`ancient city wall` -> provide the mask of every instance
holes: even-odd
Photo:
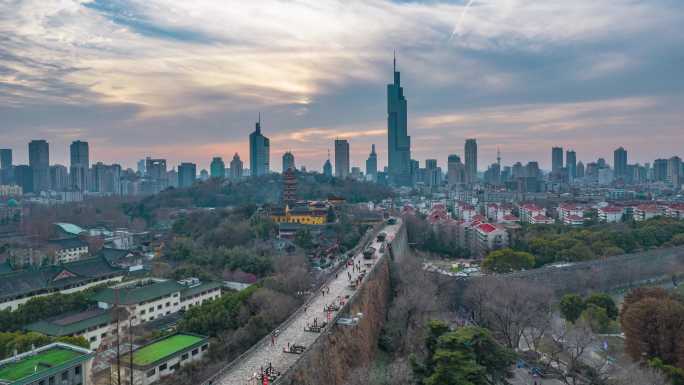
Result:
[[[277,385],[343,385],[351,372],[356,367],[364,366],[373,361],[377,350],[377,341],[384,323],[390,300],[390,274],[389,259],[399,257],[408,250],[405,227],[403,225],[396,238],[392,241],[391,246],[369,275],[365,283],[339,312],[337,317],[347,317],[362,313],[360,321],[354,326],[333,325],[323,333],[313,345],[309,347],[297,363],[276,382]]]

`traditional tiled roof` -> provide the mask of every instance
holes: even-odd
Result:
[[[517,221],[520,219],[514,215],[510,214],[507,215],[504,215],[503,218],[504,221]]]
[[[128,250],[122,249],[109,248],[105,247],[105,248],[101,249],[98,255],[103,257],[110,263],[115,263],[128,256],[132,252]]]
[[[92,327],[104,326],[110,324],[113,320],[112,311],[103,309],[91,309],[83,312],[63,314],[46,320],[42,320],[28,325],[24,328],[28,331],[38,332],[47,335],[57,337],[79,334],[87,330]]]
[[[577,221],[584,221],[584,218],[576,215],[569,215],[564,218],[568,221],[576,222]]]
[[[74,237],[72,238],[66,238],[49,240],[48,243],[57,247],[60,249],[72,249],[86,247],[89,245],[78,237]]]
[[[96,257],[63,264],[61,265],[42,267],[37,269],[21,270],[3,274],[0,280],[0,299],[6,298],[57,291],[81,283],[86,283],[101,278],[119,276],[124,275],[124,271],[112,266],[104,259]]]
[[[179,292],[185,287],[173,280],[159,281],[144,280],[137,284],[133,284],[129,286],[124,286],[117,288],[104,288],[92,296],[93,300],[110,304],[118,303],[124,305],[131,305],[153,300],[169,295],[175,292]]]
[[[213,290],[221,288],[222,284],[218,282],[203,282],[196,286],[189,287],[185,288],[181,291],[181,299],[190,297],[194,295]]]

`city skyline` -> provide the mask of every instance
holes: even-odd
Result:
[[[27,142],[45,138],[50,144],[51,163],[69,164],[68,144],[77,139],[89,142],[92,162],[117,163],[130,168],[143,157],[166,158],[171,166],[190,161],[207,170],[214,155],[228,159],[236,152],[248,159],[247,138],[258,111],[264,111],[264,123],[271,141],[272,169],[279,170],[281,154],[290,149],[307,169],[320,169],[336,136],[350,140],[351,166],[363,167],[370,145],[376,143],[379,169],[387,165],[385,96],[392,50],[396,48],[402,64],[403,85],[409,90],[411,105],[408,121],[414,159],[436,158],[444,168],[448,154],[461,155],[465,138],[477,138],[479,171],[496,160],[496,147],[501,147],[504,164],[537,160],[543,169],[551,168],[547,149],[555,145],[576,150],[578,160],[611,159],[615,148],[622,145],[630,152],[630,162],[652,162],[654,157],[677,155],[684,135],[678,110],[684,99],[676,54],[684,39],[681,29],[684,4],[664,0],[641,2],[613,0],[599,4],[587,0],[578,2],[475,1],[465,14],[465,2],[360,2],[355,9],[336,1],[303,2],[287,7],[268,1],[254,5],[237,5],[229,10],[206,1],[189,10],[185,5],[168,6],[162,0],[144,3],[101,0],[82,4],[27,1],[7,6],[7,16],[0,24],[9,37],[0,54],[0,63],[10,72],[0,86],[2,147],[14,148],[14,164],[28,164]],[[311,32],[289,28],[294,23],[312,25]],[[248,23],[253,14],[268,19],[269,23]],[[225,32],[225,25],[224,18],[236,26]],[[369,20],[388,19],[381,27]],[[177,22],[180,13],[188,18]]]

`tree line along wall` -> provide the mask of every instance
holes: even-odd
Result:
[[[569,264],[561,264],[507,274],[504,276],[514,279],[521,279],[550,288],[559,296],[568,293],[576,293],[585,294],[591,292],[624,290],[629,288],[668,281],[674,278],[676,282],[680,281],[684,275],[684,246],[656,249],[637,253],[621,255],[603,259]],[[442,275],[438,280],[448,292],[453,304],[460,304],[459,297],[468,284],[479,277],[461,278],[447,277]]]

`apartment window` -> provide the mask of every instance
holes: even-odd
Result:
[[[140,314],[143,315],[147,312],[145,311],[147,310],[143,309]]]
[[[76,366],[74,369],[74,374],[76,375],[80,375],[81,373],[81,366]]]
[[[163,306],[161,304],[156,307],[158,308],[156,309],[161,310]]]
[[[168,307],[170,307],[171,303],[170,302],[166,302],[165,306]]]
[[[186,353],[181,356],[181,361],[186,360],[187,360],[189,356],[188,353]]]
[[[152,307],[148,309],[148,312],[152,313],[154,311],[154,307]]]
[[[107,336],[107,333],[102,333],[101,336],[102,340],[103,339]]]
[[[68,378],[68,373],[69,372],[65,371],[61,373],[61,379],[62,381],[66,381]]]
[[[154,376],[156,373],[156,369],[155,368],[151,369],[151,370],[147,372],[147,376],[148,378]]]
[[[208,344],[206,344],[202,346],[201,349],[202,351],[206,351],[208,348]]]
[[[167,364],[165,364],[167,363],[163,364],[159,366],[159,370],[162,371],[167,369]]]
[[[90,337],[89,341],[91,342],[95,342],[97,340],[97,336],[93,336],[91,337]]]
[[[180,367],[180,363],[177,363],[173,365],[170,368],[170,370],[175,371],[179,369]]]
[[[192,352],[192,356],[193,356],[197,355],[199,351],[197,350],[199,349],[194,349]]]
[[[54,376],[50,376],[52,377],[49,377],[48,382],[49,385],[53,385],[55,384],[55,380]]]

